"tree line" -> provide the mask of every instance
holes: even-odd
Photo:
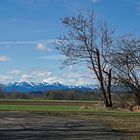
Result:
[[[101,99],[100,95],[96,92],[90,91],[84,91],[68,90],[49,90],[51,91],[38,92],[22,93],[18,92],[14,92],[8,93],[0,92],[0,99],[35,99],[39,100],[37,99],[46,100],[85,100],[100,101]]]

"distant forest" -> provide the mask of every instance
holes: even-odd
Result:
[[[66,90],[68,91],[64,90],[50,90],[52,91],[40,92],[35,92],[23,93],[17,92],[7,93],[1,92],[0,95],[0,99],[39,99],[56,100],[96,100],[94,101],[99,100],[97,101],[101,100],[100,94],[96,93],[93,91],[89,91],[85,92],[87,91]]]

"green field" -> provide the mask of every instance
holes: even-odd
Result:
[[[35,105],[0,105],[0,110],[3,111],[1,110],[6,111],[79,111],[79,107],[77,106],[49,106]]]
[[[110,110],[112,109],[93,109],[95,108],[87,109],[81,109],[81,107],[76,105],[77,106],[63,105],[57,105],[59,106],[53,105],[47,105],[49,106],[45,105],[44,106],[42,105],[22,105],[18,104],[20,105],[0,105],[0,111],[38,111],[36,112],[40,111],[44,111],[48,112],[46,111],[59,112],[61,113],[66,112],[64,113],[69,112],[73,114],[86,113],[98,113],[93,115],[98,115],[96,114],[107,116],[107,115],[114,116],[118,115],[127,116],[131,116],[131,115],[135,116],[139,116],[140,114],[139,112],[135,112],[123,111],[114,109]]]

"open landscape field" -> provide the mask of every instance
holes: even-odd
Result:
[[[94,108],[96,104],[102,104],[102,102],[82,101],[71,101],[35,100],[1,100],[0,103],[0,135],[3,140],[8,139],[6,140],[13,139],[20,139],[26,135],[26,139],[36,139],[41,136],[43,140],[48,139],[62,139],[65,135],[66,139],[72,139],[74,140],[79,138],[82,139],[92,140],[93,138],[101,140],[108,140],[106,139],[114,140],[129,139],[136,140],[140,140],[140,113],[121,110],[111,109],[102,109]],[[17,132],[19,134],[14,137]]]
[[[0,0],[0,140],[140,140],[140,0]]]

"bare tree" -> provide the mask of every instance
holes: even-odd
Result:
[[[114,52],[112,56],[112,64],[115,75],[115,80],[116,78],[117,83],[122,84],[128,87],[129,87],[130,90],[129,91],[134,95],[135,95],[136,102],[139,106],[140,104],[140,38],[137,37],[133,35],[126,35],[124,36],[119,38],[117,42],[116,51],[114,49]]]
[[[84,61],[85,62],[87,63],[87,67],[93,72],[93,76],[96,75],[96,79],[98,80],[100,87],[101,94],[103,98],[106,107],[112,107],[111,92],[111,91],[112,69],[110,67],[108,62],[109,60],[109,56],[112,45],[112,42],[113,30],[108,28],[109,27],[105,24],[100,24],[96,22],[94,12],[92,12],[86,16],[83,15],[85,14],[80,14],[76,16],[66,17],[65,16],[62,20],[61,18],[63,24],[68,30],[67,34],[62,37],[60,37],[58,42],[57,43],[58,47],[57,48],[61,53],[67,57],[63,64],[65,66],[76,64]]]

